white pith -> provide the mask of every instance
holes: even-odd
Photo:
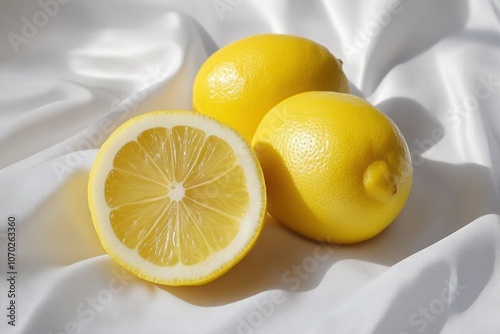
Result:
[[[93,221],[102,243],[107,252],[130,271],[137,273],[142,273],[143,278],[156,282],[178,284],[200,281],[217,273],[225,271],[244,255],[260,232],[262,218],[265,213],[265,191],[262,184],[262,174],[256,158],[252,155],[250,145],[238,134],[231,129],[205,116],[191,112],[157,112],[139,116],[118,128],[102,146],[98,154],[89,179],[89,204],[91,208]],[[250,199],[247,214],[240,220],[240,228],[237,234],[227,247],[220,251],[214,253],[205,261],[195,265],[184,265],[180,263],[173,266],[159,266],[148,262],[141,257],[135,249],[131,249],[124,245],[116,236],[109,221],[109,215],[111,210],[106,203],[104,192],[105,181],[109,172],[113,167],[113,159],[122,146],[128,142],[137,140],[137,135],[146,130],[155,127],[164,127],[169,129],[176,126],[190,126],[204,131],[208,136],[213,135],[218,137],[227,142],[234,150],[237,157],[237,161],[244,171],[247,182],[247,189]],[[180,200],[184,195],[184,189],[182,184],[173,184],[175,189],[170,190],[169,196],[175,200]]]

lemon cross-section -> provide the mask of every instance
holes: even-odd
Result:
[[[237,233],[239,222],[248,209],[249,199],[246,189],[247,183],[241,167],[237,165],[235,153],[227,143],[214,136],[208,136],[201,130],[185,126],[178,126],[171,129],[157,127],[142,132],[137,139],[124,145],[117,153],[105,185],[107,203],[112,209],[110,216],[111,224],[118,238],[130,248],[135,248],[144,259],[158,265],[176,265],[179,261],[185,264],[195,264],[204,260],[213,252],[225,248]]]
[[[89,178],[89,205],[96,230],[104,247],[115,260],[140,277],[156,282],[174,285],[201,284],[220,276],[242,258],[250,249],[261,230],[265,214],[265,189],[260,167],[248,144],[233,130],[208,117],[189,112],[157,112],[141,116],[126,123],[115,132],[102,147],[96,159]]]

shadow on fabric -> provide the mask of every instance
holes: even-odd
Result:
[[[448,318],[457,313],[462,313],[472,306],[483,290],[490,281],[494,271],[496,261],[493,247],[490,252],[485,252],[483,245],[476,244],[471,247],[463,248],[461,253],[454,256],[459,259],[457,268],[451,267],[449,263],[443,262],[435,264],[426,268],[410,283],[399,292],[396,297],[384,312],[385,316],[379,321],[372,333],[408,333],[419,332],[440,333]],[[441,280],[442,284],[435,284]],[[421,290],[426,287],[425,293]],[[409,306],[408,300],[412,300]]]
[[[376,37],[376,41],[372,41],[374,47],[367,56],[367,61],[363,70],[363,79],[361,85],[361,90],[368,95],[372,94],[389,71],[398,65],[408,61],[423,53],[448,36],[462,30],[466,25],[469,15],[469,5],[467,0],[446,0],[440,1],[424,0],[422,1],[404,1],[399,13],[395,14],[392,18]]]
[[[26,261],[25,265],[29,268],[31,264],[42,262],[58,267],[69,265],[93,257],[105,254],[93,226],[87,204],[87,194],[88,172],[80,171],[75,173],[68,179],[34,211],[32,217],[28,219],[23,231],[23,243],[34,247],[24,248]]]
[[[243,260],[221,277],[212,282],[201,286],[187,287],[177,287],[157,286],[168,292],[190,303],[202,306],[218,306],[238,301],[266,291],[275,289],[287,292],[298,292],[311,290],[319,284],[327,271],[333,264],[339,260],[338,251],[338,246],[318,243],[301,237],[292,232],[268,216],[265,227],[259,239],[254,247]]]
[[[433,148],[428,144],[425,150],[417,144],[430,137],[435,145],[445,133],[439,121],[415,101],[404,98],[393,98],[377,106],[394,120],[403,133],[415,160],[413,188],[405,208],[392,224],[384,231],[374,238],[358,244],[338,246],[333,245],[323,246],[314,241],[305,239],[297,235],[270,218],[261,236],[253,250],[237,265],[222,277],[204,286],[175,288],[161,287],[169,292],[191,303],[204,306],[221,305],[243,299],[268,290],[276,289],[292,292],[308,291],[315,288],[335,263],[341,260],[358,260],[390,266],[448,236],[481,216],[491,213],[499,213],[491,172],[487,167],[473,164],[458,165],[429,160],[421,156],[425,151]],[[318,262],[313,271],[300,276],[300,271],[319,249],[327,255],[326,261]]]

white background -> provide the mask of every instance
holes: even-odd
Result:
[[[500,4],[498,0],[291,1],[211,0],[88,1],[70,0],[3,1],[0,7],[0,332],[29,334],[90,333],[390,333],[500,333],[500,182]],[[406,207],[393,224],[380,235],[364,243],[340,247],[321,245],[301,238],[269,219],[256,247],[231,271],[212,283],[197,287],[165,287],[145,282],[120,269],[101,248],[90,219],[86,198],[87,174],[99,147],[112,130],[131,117],[155,109],[191,109],[191,85],[201,63],[215,50],[240,38],[263,32],[290,33],[313,39],[342,59],[354,94],[363,96],[396,121],[408,142],[414,165],[414,185]],[[8,298],[8,217],[16,218],[15,298]],[[15,300],[16,327],[8,325],[9,301]]]

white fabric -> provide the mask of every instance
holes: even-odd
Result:
[[[500,333],[500,71],[500,3],[496,0],[411,0],[343,1],[173,0],[121,1],[32,0],[0,1],[0,333],[87,333],[398,333]],[[270,218],[255,248],[235,267],[215,282],[199,287],[164,287],[136,279],[112,261],[101,247],[92,226],[86,199],[87,174],[99,147],[112,130],[131,117],[154,109],[191,109],[191,84],[200,64],[218,48],[236,39],[263,32],[290,33],[307,37],[323,44],[342,60],[354,93],[365,97],[393,119],[403,132],[411,149],[415,174],[413,189],[404,211],[386,231],[370,241],[351,246],[325,246],[296,236]],[[15,275],[8,274],[9,217],[15,221]],[[15,327],[8,324],[11,301],[15,306]]]

